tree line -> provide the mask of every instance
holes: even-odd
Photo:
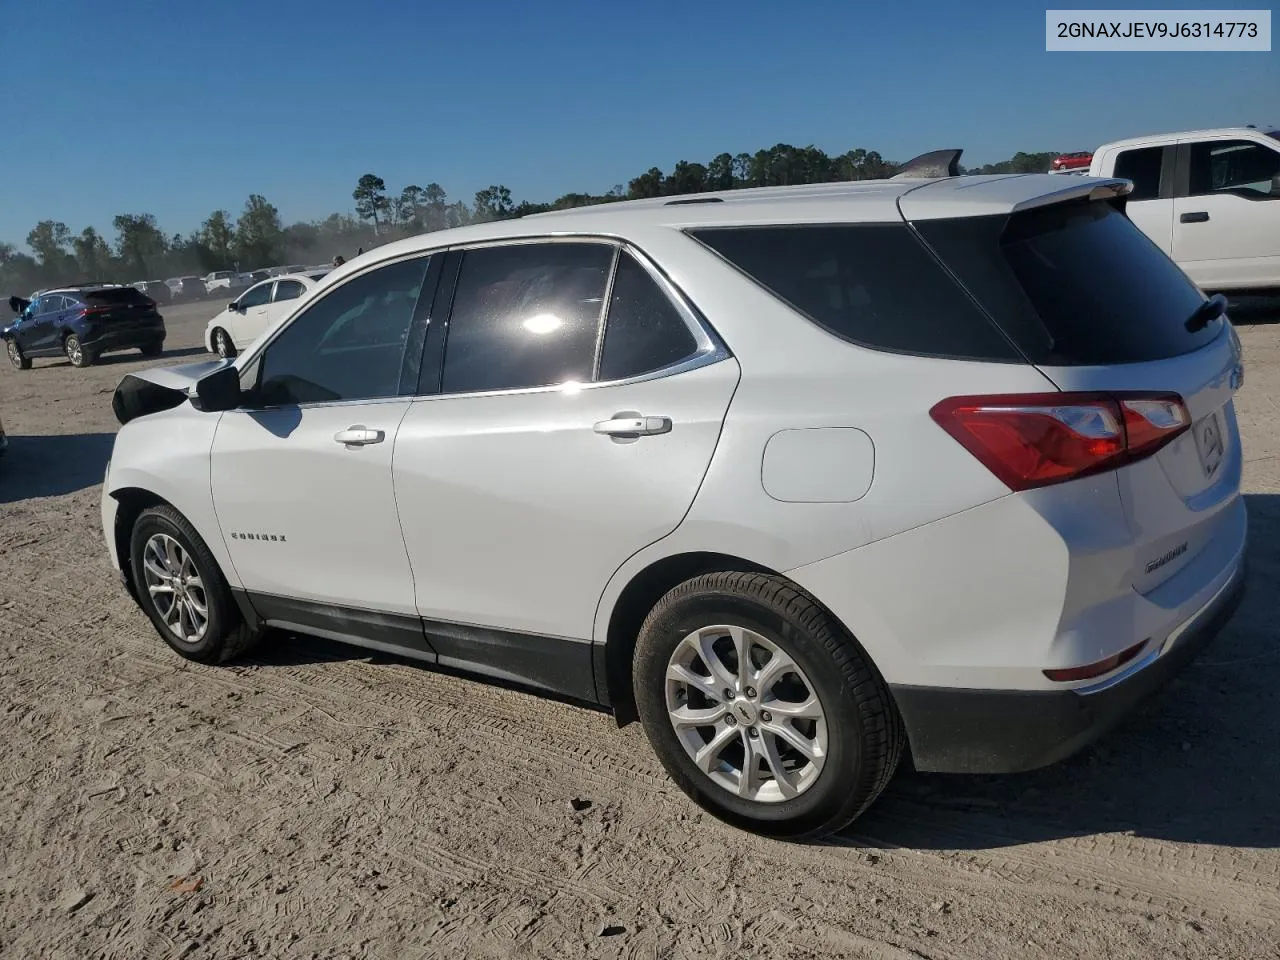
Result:
[[[707,191],[885,178],[899,171],[901,164],[860,148],[833,157],[815,146],[797,147],[782,143],[753,153],[721,153],[706,163],[679,160],[669,172],[654,167],[603,194],[571,192],[549,202],[515,201],[506,185],[492,185],[476,192],[471,203],[451,199],[438,183],[404,185],[397,193],[373,172],[360,177],[353,191],[354,213],[334,213],[323,219],[283,225],[278,209],[260,194],[250,195],[238,216],[218,209],[189,234],[165,234],[151,213],[123,213],[113,217],[114,238],[110,241],[90,225],[76,234],[62,221],[42,220],[26,236],[27,252],[0,240],[0,291],[24,294],[36,289],[74,282],[133,282],[231,269],[244,271],[281,264],[326,262],[338,253],[350,259],[356,252],[411,235],[470,224],[620,200],[673,196]],[[1055,152],[1017,153],[1011,159],[961,172],[975,174],[1046,172]]]

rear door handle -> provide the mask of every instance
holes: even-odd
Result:
[[[1185,223],[1196,223],[1209,221],[1210,217],[1208,212],[1204,211],[1197,211],[1193,212],[1187,212],[1180,215],[1180,222]]]
[[[346,429],[338,432],[334,436],[335,441],[349,447],[369,445],[382,442],[385,437],[384,430],[370,429],[362,425],[354,425]]]
[[[647,436],[665,434],[672,430],[671,418],[647,416],[621,416],[595,423],[593,430],[599,434],[613,436]]]

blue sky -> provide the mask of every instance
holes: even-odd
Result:
[[[91,223],[114,240],[111,217],[118,212],[152,212],[167,233],[192,231],[215,208],[239,212],[251,191],[265,195],[289,222],[349,210],[356,178],[372,170],[392,188],[436,181],[456,200],[494,182],[508,185],[516,199],[549,200],[572,189],[602,192],[648,169],[786,142],[838,152],[860,146],[899,160],[938,147],[963,146],[969,165],[1003,159],[1017,150],[1086,149],[1123,135],[1250,122],[1280,124],[1280,53],[1063,54],[1044,51],[1044,6],[1022,2],[895,4],[739,2],[725,4],[655,1],[644,4],[574,0],[439,4],[415,0],[221,0],[209,3],[78,0],[37,3],[0,4],[8,143],[0,163],[0,239],[20,243],[39,219],[63,220],[74,232]]]

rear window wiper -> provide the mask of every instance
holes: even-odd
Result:
[[[1228,304],[1227,298],[1221,294],[1215,294],[1202,303],[1185,322],[1185,327],[1188,332],[1195,333],[1203,329],[1211,322],[1223,316],[1226,312]]]

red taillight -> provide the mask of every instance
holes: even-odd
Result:
[[[1091,664],[1075,667],[1043,670],[1044,675],[1049,679],[1056,682],[1065,682],[1092,679],[1110,672],[1134,659],[1146,644],[1146,639],[1116,654]]]
[[[1173,394],[1148,394],[1050,393],[953,397],[936,404],[929,413],[938,424],[1014,491],[1037,488],[1108,470],[1151,455],[1190,426],[1190,417],[1180,396]]]
[[[85,316],[96,316],[105,314],[111,311],[111,307],[107,305],[86,305],[82,311]]]

